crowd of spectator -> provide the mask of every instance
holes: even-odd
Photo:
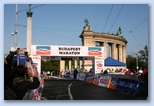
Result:
[[[15,52],[10,51],[9,55],[5,58],[4,56],[4,100],[23,100],[24,97],[26,93],[30,90],[32,90],[38,88],[40,86],[40,82],[41,82],[38,76],[38,73],[35,66],[33,64],[31,59],[28,55],[28,52],[26,52],[23,54],[19,54],[20,50],[20,48],[17,48]],[[22,56],[21,58],[19,57]]]
[[[120,68],[121,69],[114,69],[116,70],[108,68],[107,69],[103,71],[102,69],[101,74],[117,74],[130,75],[136,75],[141,82],[148,82],[148,70],[144,68],[145,69],[140,68],[139,70],[131,69],[127,69],[129,68],[124,69]]]

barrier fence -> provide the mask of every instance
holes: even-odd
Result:
[[[140,82],[138,79],[138,77],[134,75],[121,75],[117,74],[119,75],[115,74],[97,74],[93,76],[86,73],[78,73],[77,76],[78,76],[77,79],[82,81],[86,81],[85,82],[100,86],[110,89],[114,90],[118,90],[126,92],[130,94],[131,94],[135,95],[136,93],[137,91],[138,93],[138,89]]]

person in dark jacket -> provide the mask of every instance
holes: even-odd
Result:
[[[8,56],[6,57],[7,63],[8,64],[11,66],[12,66],[13,57],[14,55],[12,51],[10,51]]]
[[[5,61],[4,64],[4,100],[16,100],[17,97],[15,93],[12,88],[13,86],[13,73],[11,65],[6,63]]]
[[[18,65],[15,70],[15,76],[13,84],[13,89],[17,96],[17,100],[23,100],[23,98],[25,94],[28,90],[36,89],[38,88],[40,84],[39,80],[37,76],[32,76],[28,74],[27,69],[24,65]]]
[[[74,71],[74,79],[76,79],[78,71],[76,68]]]

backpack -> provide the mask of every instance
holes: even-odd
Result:
[[[18,54],[17,57],[17,65],[25,65],[26,61],[27,61],[27,56],[24,54]]]

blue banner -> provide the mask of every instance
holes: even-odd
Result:
[[[127,79],[119,78],[116,89],[119,89],[130,92],[130,93],[134,93],[137,92],[138,88],[140,82],[139,81]]]

